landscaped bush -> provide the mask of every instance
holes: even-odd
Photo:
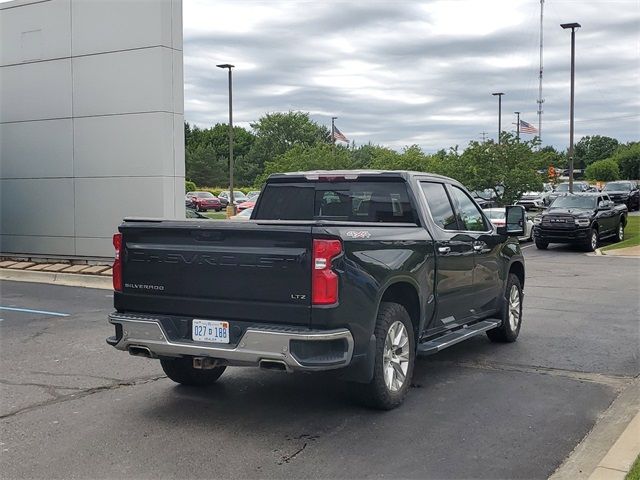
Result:
[[[191,181],[187,180],[185,182],[185,192],[188,192],[195,191],[197,188],[195,183]]]
[[[612,181],[620,179],[620,174],[618,164],[614,159],[606,159],[597,161],[591,164],[586,168],[585,173],[586,178],[590,180],[603,181]]]

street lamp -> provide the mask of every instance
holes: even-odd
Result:
[[[229,202],[226,209],[227,217],[234,216],[236,213],[236,209],[234,201],[234,194],[233,190],[234,182],[234,170],[233,147],[233,121],[232,98],[232,69],[235,66],[231,64],[217,64],[217,68],[228,69],[228,86],[229,94],[228,92],[229,106],[229,177],[230,189]]]
[[[574,166],[574,103],[575,81],[575,30],[582,26],[578,23],[567,23],[560,26],[564,29],[571,29],[571,84],[570,91],[571,89],[570,98],[570,128],[569,151],[569,192],[573,194]]]
[[[513,113],[517,115],[517,120],[516,124],[517,128],[517,140],[519,143],[520,139],[520,111],[516,111]]]
[[[506,93],[500,92],[495,92],[497,93],[492,93],[493,96],[498,96],[498,104],[499,108],[498,115],[498,144],[502,143],[501,142],[500,136],[501,136],[501,100],[502,96]]]

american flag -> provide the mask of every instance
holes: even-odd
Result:
[[[334,126],[334,131],[333,135],[334,141],[339,140],[344,142],[349,143],[349,141],[344,134],[342,134],[338,128]]]
[[[527,122],[520,120],[520,132],[523,133],[530,134],[534,134],[538,133],[538,130],[532,125]]]

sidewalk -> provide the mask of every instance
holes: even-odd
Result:
[[[623,256],[636,257],[640,257],[640,244],[635,246],[622,248],[609,250],[601,251],[602,254],[608,256]]]
[[[627,386],[601,416],[587,436],[579,443],[571,454],[555,472],[550,476],[548,480],[624,480],[640,452],[640,379],[636,379]]]

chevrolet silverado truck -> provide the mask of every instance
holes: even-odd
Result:
[[[550,243],[569,243],[581,246],[587,251],[594,251],[603,239],[612,239],[617,242],[623,240],[628,211],[626,205],[615,205],[606,193],[586,193],[568,194],[556,198],[549,208],[541,214],[534,218],[534,241],[538,249],[547,249]]]
[[[114,236],[116,255],[113,270],[115,312],[108,316],[116,331],[106,342],[133,355],[158,359],[169,378],[180,384],[203,386],[215,382],[228,366],[252,366],[289,372],[335,370],[338,377],[349,381],[362,401],[375,408],[390,409],[402,403],[411,383],[416,355],[433,353],[485,332],[493,342],[515,342],[521,329],[525,265],[517,238],[523,234],[524,208],[508,207],[506,226],[494,227],[461,184],[448,178],[424,173],[389,171],[319,171],[270,175],[248,222],[126,219]]]

